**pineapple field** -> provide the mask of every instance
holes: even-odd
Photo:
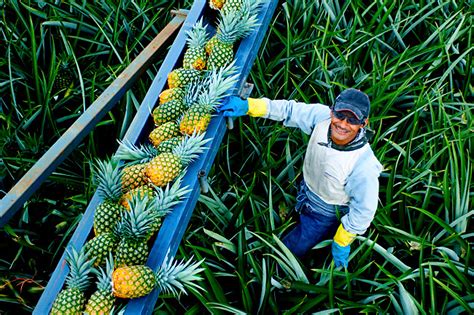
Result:
[[[474,314],[473,154],[473,4],[469,1],[333,1],[205,0],[204,14],[187,28],[185,44],[176,64],[166,75],[166,83],[155,104],[144,103],[172,48],[173,36],[113,108],[52,173],[12,218],[1,229],[0,314],[31,314],[44,294],[57,265],[67,267],[67,275],[49,311],[53,314],[112,314],[126,312],[127,303],[138,303],[158,291],[156,304],[147,306],[150,314],[283,314],[304,313],[327,314],[378,313],[403,314]],[[11,188],[136,58],[173,17],[172,11],[193,9],[194,1],[104,1],[96,2],[54,1],[1,1],[0,44],[0,199],[8,193]],[[376,133],[370,144],[383,167],[376,215],[368,231],[354,240],[347,268],[336,267],[332,261],[330,238],[319,243],[302,260],[295,257],[280,240],[297,223],[296,196],[309,135],[270,120],[245,116],[234,120],[232,129],[227,130],[207,176],[207,189],[199,194],[198,201],[186,223],[175,255],[169,250],[157,269],[147,265],[157,244],[162,243],[167,220],[194,193],[187,181],[188,170],[215,144],[209,131],[227,97],[232,94],[243,70],[236,63],[238,46],[262,25],[259,15],[269,2],[277,4],[246,81],[254,85],[251,96],[331,105],[342,90],[351,86],[367,93],[371,101],[369,128]],[[93,212],[93,223],[82,247],[68,246],[94,200],[100,200]],[[127,134],[143,105],[149,110],[138,141],[127,141]]]

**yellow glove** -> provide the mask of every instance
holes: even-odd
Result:
[[[267,113],[267,104],[266,100],[262,99],[260,99],[248,98],[248,108],[249,108],[247,113],[249,116],[256,117],[262,117],[266,115]]]
[[[345,230],[342,224],[340,224],[334,237],[334,241],[339,245],[342,246],[347,246],[351,244],[352,243],[356,236],[356,234],[351,233]]]

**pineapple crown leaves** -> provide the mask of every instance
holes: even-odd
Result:
[[[207,32],[207,24],[203,26],[203,19],[201,16],[201,19],[197,22],[196,22],[191,30],[186,31],[186,35],[188,36],[186,40],[188,45],[188,47],[192,48],[195,47],[204,47],[205,43],[209,40],[209,36]]]
[[[97,159],[94,165],[94,172],[93,181],[97,188],[97,191],[100,197],[106,200],[117,201],[122,194],[122,188],[121,179],[122,173],[121,168],[119,164],[115,159],[111,159],[104,161]]]
[[[250,32],[258,26],[258,17],[256,13],[245,3],[240,11],[233,10],[227,11],[221,11],[221,15],[218,21],[217,33],[216,34],[218,40],[223,43],[228,44],[233,44],[238,40],[249,35]]]
[[[93,263],[96,258],[88,259],[89,255],[83,247],[79,253],[72,247],[66,252],[66,260],[69,266],[70,270],[68,275],[66,278],[66,284],[68,288],[73,288],[77,289],[82,292],[86,290],[89,285],[89,279],[90,281],[89,273],[91,272]]]
[[[171,211],[171,208],[180,203],[184,196],[190,192],[189,186],[181,187],[183,176],[184,175],[180,175],[174,182],[170,187],[169,183],[164,190],[160,187],[156,187],[157,194],[157,198],[155,198],[155,203],[154,208],[158,215],[163,216],[167,214]]]
[[[153,204],[147,195],[141,196],[137,194],[132,196],[131,200],[129,202],[130,206],[130,210],[124,212],[120,223],[120,236],[123,238],[138,240],[146,239],[154,221],[158,216],[154,209]]]
[[[101,267],[92,269],[92,271],[97,277],[97,290],[102,291],[110,292],[112,295],[112,274],[114,270],[114,262],[113,257],[111,252],[110,251],[108,257],[106,260],[106,265],[105,270]]]
[[[230,64],[223,68],[218,68],[211,71],[210,78],[210,82],[207,88],[204,92],[199,95],[198,104],[202,106],[209,106],[211,110],[215,109],[220,105],[220,101],[225,97],[230,95],[232,91],[231,90],[235,85],[238,81],[239,75],[235,66],[235,60]]]
[[[179,262],[168,256],[169,254],[169,250],[164,261],[160,268],[155,275],[155,280],[157,284],[163,292],[178,295],[179,291],[187,295],[186,288],[192,288],[200,290],[204,289],[195,282],[203,279],[198,274],[204,270],[204,268],[199,268],[204,259],[197,262],[193,262],[193,256],[185,262]]]
[[[209,79],[205,76],[200,79],[196,81],[193,82],[186,87],[186,92],[185,96],[183,100],[187,109],[188,108],[193,104],[196,103],[200,94],[205,90],[209,83],[208,84]]]
[[[205,133],[198,134],[194,133],[190,136],[185,136],[181,142],[173,149],[172,153],[178,156],[181,160],[181,162],[184,167],[188,165],[194,159],[198,158],[199,154],[203,153],[206,148],[205,145],[212,140],[212,138],[204,139]]]
[[[137,146],[132,143],[128,140],[122,141],[118,140],[119,144],[119,148],[114,156],[114,159],[127,161],[132,164],[139,164],[148,162],[155,157],[159,153],[154,146],[150,145],[143,145]]]

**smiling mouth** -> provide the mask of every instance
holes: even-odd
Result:
[[[345,134],[349,133],[349,130],[344,129],[336,125],[334,125],[334,131],[335,131],[340,134]]]

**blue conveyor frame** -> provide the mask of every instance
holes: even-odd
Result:
[[[200,192],[200,178],[209,172],[226,131],[226,121],[222,115],[215,115],[212,119],[206,133],[206,138],[212,139],[208,145],[208,149],[196,160],[189,165],[183,179],[182,186],[187,186],[192,190],[173,210],[164,220],[153,245],[147,263],[153,270],[157,270],[163,262],[167,254],[171,256],[175,255],[197,202]],[[209,8],[205,0],[195,0],[180,31],[177,36],[140,106],[124,138],[134,144],[144,142],[152,126],[151,111],[158,102],[159,95],[166,85],[168,73],[178,66],[178,62],[185,48],[186,38],[186,33]],[[259,14],[259,26],[247,37],[241,41],[235,55],[236,65],[240,73],[239,80],[234,87],[233,93],[239,93],[244,86],[267,30],[278,2],[277,0],[269,0],[262,7]],[[64,253],[54,271],[49,282],[33,312],[36,315],[48,314],[57,295],[64,285],[69,269],[65,262],[65,253]],[[96,192],[92,198],[79,224],[66,247],[82,248],[92,230],[94,211],[101,201]],[[145,297],[130,300],[126,305],[125,314],[151,314],[158,298],[159,290],[155,289]]]

